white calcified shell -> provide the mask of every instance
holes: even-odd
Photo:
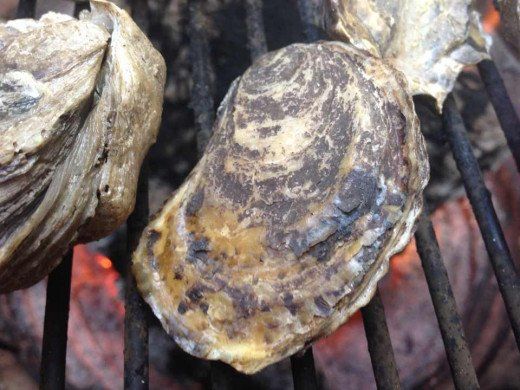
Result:
[[[92,13],[84,20],[77,20],[65,15],[50,13],[38,20],[20,19],[0,25],[0,222],[0,293],[28,286],[40,280],[58,264],[62,255],[73,241],[99,238],[113,230],[126,219],[133,208],[138,174],[144,155],[155,139],[161,116],[165,67],[163,59],[127,14],[109,2],[97,0],[91,2]]]
[[[440,109],[446,96],[453,88],[454,83],[462,68],[466,65],[474,64],[488,57],[487,50],[489,39],[482,31],[478,15],[473,9],[471,0],[323,0],[325,27],[330,35],[345,41],[376,56],[387,60],[404,74],[408,81],[410,94],[428,94],[435,98]]]
[[[387,270],[389,257],[403,248],[410,238],[416,217],[421,210],[423,189],[428,179],[428,165],[418,121],[401,75],[381,60],[340,42],[322,42],[314,44],[296,44],[262,56],[233,84],[220,107],[211,140],[203,157],[190,176],[145,230],[133,258],[133,269],[141,292],[165,328],[185,351],[200,357],[223,360],[243,372],[252,373],[295,352],[319,337],[330,333],[370,299],[377,283]]]

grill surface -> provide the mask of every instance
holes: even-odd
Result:
[[[466,131],[451,95],[444,105],[443,124],[488,252],[511,323],[517,344],[520,349],[520,280],[514,266],[480,169],[468,141]],[[417,246],[442,335],[455,386],[459,389],[473,389],[479,387],[447,274],[429,217],[425,213],[419,218],[416,236]],[[65,387],[65,360],[72,257],[69,253],[49,277],[48,282],[40,384],[43,389],[57,389]],[[189,29],[193,84],[192,103],[198,129],[197,141],[199,157],[210,135],[214,117],[209,48],[203,29],[198,21],[201,16],[200,0],[192,0],[189,6]],[[144,303],[137,292],[133,278],[129,275],[126,286],[125,351],[125,389],[142,389],[148,387],[148,334]],[[377,292],[375,297],[362,311],[363,317],[376,383],[380,389],[400,388],[398,375],[381,301]],[[520,169],[520,122],[509,99],[497,69],[491,61],[483,61],[478,67],[517,164]],[[128,233],[127,254],[129,259],[148,217],[148,174],[146,161],[140,176],[135,210],[127,222]],[[252,60],[268,50],[263,25],[261,0],[244,0],[249,46]],[[295,355],[291,359],[295,389],[316,389],[317,385],[312,349],[308,348],[305,352]],[[309,0],[297,0],[307,40],[316,41],[323,34],[312,22],[312,10]],[[233,370],[220,362],[212,363],[212,389],[232,388]],[[146,0],[135,0],[133,4],[133,16],[146,32],[147,13]],[[17,17],[33,17],[36,0],[20,0]],[[76,13],[84,6],[77,4]]]

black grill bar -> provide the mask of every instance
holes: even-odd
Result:
[[[442,258],[431,220],[424,210],[417,222],[417,229],[415,234],[417,249],[420,256],[422,265],[434,307],[451,371],[453,380],[456,388],[462,390],[479,388],[478,382],[468,346],[465,337],[460,317],[457,311],[456,303]]]
[[[210,56],[210,50],[203,23],[202,0],[191,0],[188,5],[189,9],[189,20],[188,24],[189,44],[189,49],[192,77],[192,86],[190,103],[195,115],[195,121],[197,136],[197,150],[199,158],[201,157],[212,132],[214,117],[214,104],[212,78],[212,68]],[[233,389],[233,381],[236,374],[230,367],[218,361],[212,361],[210,370],[211,388],[215,390]]]
[[[214,105],[212,81],[212,67],[210,57],[210,49],[204,29],[205,29],[203,20],[204,16],[202,12],[202,0],[193,0],[189,2],[189,25],[188,31],[190,40],[189,44],[190,56],[190,60],[192,67],[192,80],[193,84],[191,94],[191,106],[195,115],[195,121],[197,128],[197,148],[199,157],[201,156],[210,137],[212,130],[214,119]]]
[[[245,0],[248,45],[251,53],[252,60],[267,52],[267,46],[262,13],[263,9],[262,0]]]
[[[471,204],[489,255],[513,330],[517,345],[520,350],[520,279],[514,266],[513,261],[497,216],[492,203],[490,194],[484,183],[483,177],[475,157],[472,151],[465,127],[460,114],[457,110],[453,96],[450,94],[444,103],[442,119],[444,129],[448,137],[455,160],[462,177],[467,194]]]
[[[137,246],[142,232],[148,222],[149,214],[148,159],[146,157],[141,168],[137,186],[135,207],[127,221],[127,238],[126,252],[127,266],[125,280],[125,308],[124,331],[124,389],[137,390],[149,389],[149,334],[146,304],[138,291],[134,275],[131,270],[131,261],[133,252]],[[148,28],[148,20],[146,16],[149,11],[145,0],[133,0],[131,4],[132,16],[141,29],[146,33]]]
[[[379,390],[401,389],[398,372],[385,316],[384,307],[380,297],[378,288],[370,303],[361,309],[368,346],[376,383]]]
[[[68,324],[69,312],[71,280],[72,260],[72,249],[70,249],[61,262],[50,274],[48,278],[45,312],[41,362],[40,373],[40,388],[44,390],[65,389],[65,374]]]
[[[296,354],[291,357],[291,364],[294,389],[297,390],[314,390],[318,388],[315,368],[312,348],[310,347],[306,349],[306,350]]]
[[[148,389],[149,377],[149,355],[148,342],[149,338],[146,305],[138,291],[134,275],[131,271],[131,256],[138,244],[141,234],[147,223],[149,214],[148,197],[148,164],[146,159],[142,167],[138,183],[135,207],[127,222],[127,243],[126,258],[128,259],[125,282],[125,305],[124,338],[124,389]]]
[[[297,0],[300,17],[303,25],[305,36],[308,42],[315,42],[321,38],[319,29],[317,27],[314,23],[313,16],[313,6],[309,0]]]
[[[365,307],[361,309],[367,339],[369,347],[369,351],[374,371],[375,379],[379,389],[395,389],[400,388],[399,376],[384,312],[384,308],[377,289],[375,296],[371,302]],[[309,0],[298,0],[298,7],[304,28],[304,31],[308,42],[313,42],[321,39],[321,33],[313,21],[313,7]]]
[[[482,79],[486,87],[489,97],[504,133],[516,163],[517,168],[520,172],[520,120],[509,97],[503,81],[496,66],[492,60],[483,60],[477,65]]]
[[[36,0],[19,0],[19,2],[16,15],[17,18],[34,18],[35,16]]]

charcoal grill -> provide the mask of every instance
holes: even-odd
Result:
[[[507,312],[518,348],[520,349],[520,281],[477,161],[470,145],[465,127],[453,98],[450,94],[444,104],[442,118],[443,126],[485,244]],[[447,274],[429,216],[425,211],[419,218],[415,236],[418,251],[436,314],[453,380],[456,389],[477,389],[479,385]],[[40,376],[40,388],[45,389],[61,389],[65,387],[65,368],[72,257],[71,251],[51,274],[48,279]],[[201,0],[191,0],[189,4],[189,20],[190,56],[193,82],[191,102],[197,128],[197,150],[199,157],[210,135],[214,117],[214,101],[211,92],[211,67],[208,42],[201,24]],[[138,294],[132,274],[128,271],[125,290],[124,389],[148,389],[148,328],[144,301]],[[382,302],[378,291],[371,302],[361,310],[376,384],[381,389],[399,389],[400,383]],[[490,59],[478,63],[478,68],[518,168],[520,171],[520,121],[515,111],[496,67]],[[127,223],[127,242],[126,257],[130,258],[148,218],[148,169],[146,159],[139,178],[136,206]],[[262,0],[244,0],[246,15],[247,39],[252,60],[268,50],[264,30],[262,14]],[[312,351],[310,347],[290,358],[295,390],[318,388]],[[322,38],[322,32],[313,23],[313,10],[310,0],[297,0],[298,7],[306,38],[309,42]],[[211,382],[214,389],[230,388],[234,371],[223,363],[213,362],[211,368]],[[147,0],[134,0],[132,4],[133,16],[143,30],[147,30]],[[17,17],[33,17],[37,0],[20,0]],[[76,3],[75,14],[87,7],[86,3]]]

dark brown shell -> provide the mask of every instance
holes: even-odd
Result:
[[[213,136],[202,159],[185,182],[146,229],[134,257],[133,267],[140,289],[165,328],[186,351],[200,357],[222,360],[247,373],[252,373],[295,352],[319,337],[333,331],[372,296],[377,282],[387,270],[388,258],[407,244],[422,203],[421,194],[429,175],[424,145],[411,100],[405,91],[403,78],[381,61],[342,43],[322,42],[314,44],[295,44],[261,57],[232,85],[219,110]]]

